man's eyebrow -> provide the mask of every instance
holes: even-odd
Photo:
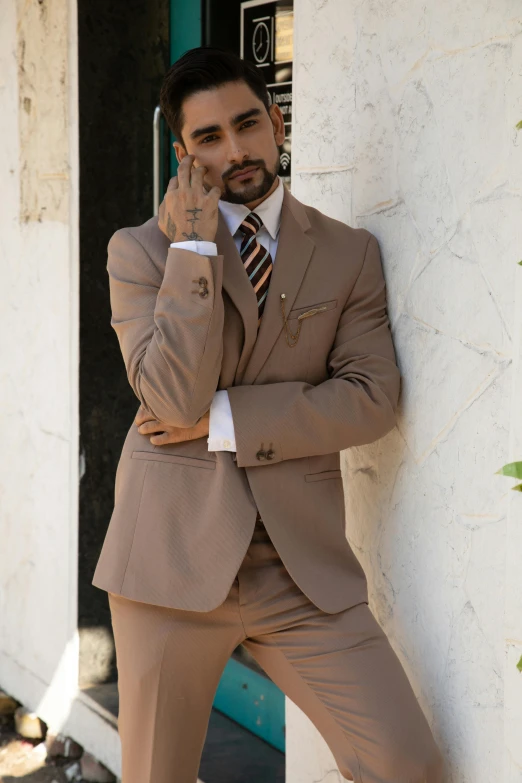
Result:
[[[261,115],[262,111],[258,108],[252,108],[233,117],[230,124],[235,125],[240,123],[252,117]],[[210,125],[204,127],[198,128],[190,133],[190,137],[193,141],[200,136],[205,134],[209,134],[221,130],[221,126],[217,125]]]
[[[253,108],[246,111],[232,118],[232,125],[240,123],[251,117],[261,115],[262,111],[258,108]]]

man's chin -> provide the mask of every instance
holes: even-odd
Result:
[[[263,198],[269,191],[273,182],[268,183],[265,179],[261,184],[258,184],[238,181],[231,189],[227,183],[223,194],[221,198],[225,201],[236,203],[245,204]]]
[[[228,189],[222,198],[233,203],[245,204],[263,197],[265,194],[261,188],[244,187],[233,192]]]

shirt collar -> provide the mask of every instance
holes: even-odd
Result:
[[[271,195],[263,201],[253,210],[259,216],[272,239],[276,239],[280,227],[281,211],[284,193],[283,189],[284,187],[282,179],[278,177],[278,185]],[[221,213],[232,236],[234,236],[245,217],[252,211],[242,204],[238,204],[220,200],[218,204]]]

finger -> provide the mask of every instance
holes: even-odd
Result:
[[[210,193],[214,190],[216,190],[216,186],[212,186],[203,181],[203,187],[206,195],[210,195]],[[221,191],[218,187],[217,189],[218,193],[218,197],[221,197]]]
[[[208,187],[207,192],[207,197],[216,201],[217,202],[221,198],[222,194],[222,193],[221,189],[217,186],[213,186],[212,188]]]
[[[207,171],[207,167],[202,165],[193,169],[191,175],[191,183],[192,187],[195,187],[203,189],[203,179]]]
[[[146,435],[152,433],[158,432],[162,432],[165,430],[164,426],[160,422],[156,420],[148,421],[141,424],[138,428],[139,433]]]
[[[146,421],[156,420],[155,417],[142,407],[141,406],[136,415],[135,420],[136,424],[141,424]]]
[[[164,433],[157,434],[150,437],[151,444],[156,445],[166,445],[179,442],[184,439],[176,436],[169,432],[162,432]]]
[[[180,163],[178,167],[178,181],[180,189],[188,189],[190,186],[191,169],[195,156],[191,154],[185,156]]]
[[[167,192],[174,190],[175,190],[179,187],[177,175],[170,179],[167,188]]]
[[[147,418],[147,417],[152,418],[143,408],[140,408],[137,413],[134,420],[137,425],[141,424],[148,419]]]

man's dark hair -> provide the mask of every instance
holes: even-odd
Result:
[[[185,146],[181,133],[184,122],[182,106],[184,100],[195,92],[216,88],[226,83],[240,81],[244,81],[265,106],[268,113],[270,99],[266,83],[261,71],[249,62],[242,59],[232,52],[218,47],[203,46],[188,50],[169,68],[164,77],[160,91],[160,108],[175,139]]]

